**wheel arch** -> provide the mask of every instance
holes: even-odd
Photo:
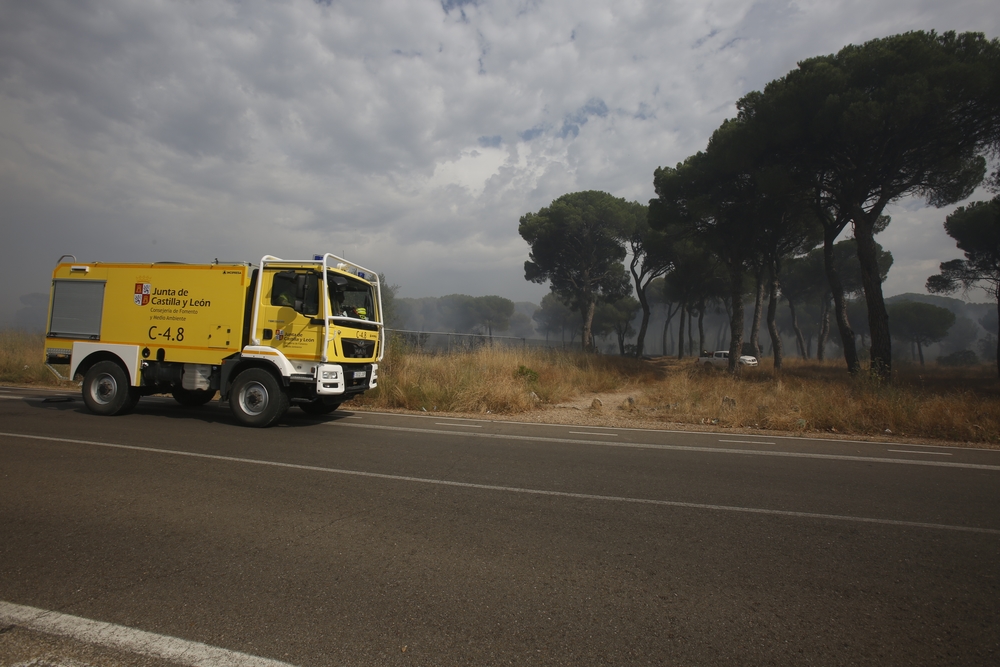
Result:
[[[284,377],[276,365],[268,360],[256,358],[237,357],[224,360],[221,367],[219,392],[221,400],[227,400],[231,392],[232,385],[236,377],[244,371],[253,368],[259,368],[272,374],[281,386],[289,386],[288,378]]]
[[[76,365],[74,370],[71,375],[71,379],[83,378],[90,369],[96,364],[103,361],[110,361],[115,363],[121,367],[125,373],[131,386],[135,384],[135,377],[131,371],[128,364],[117,354],[108,350],[99,350],[90,353],[85,358]]]

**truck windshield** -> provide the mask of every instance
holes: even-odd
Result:
[[[375,320],[377,316],[375,311],[373,287],[368,283],[352,276],[329,272],[327,280],[331,304],[331,312],[334,317],[346,317],[364,320]]]

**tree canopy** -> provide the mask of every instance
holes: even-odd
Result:
[[[816,209],[825,211],[832,227],[853,223],[872,333],[872,371],[886,378],[891,368],[891,348],[886,310],[878,276],[877,257],[873,237],[886,205],[905,196],[918,195],[937,207],[967,198],[986,175],[983,153],[995,147],[1000,125],[996,102],[1000,44],[977,33],[912,32],[845,47],[838,54],[806,59],[792,72],[739,100],[740,120],[760,127],[770,151],[792,166],[815,195]]]
[[[527,213],[520,218],[519,233],[530,245],[529,260],[524,263],[526,280],[538,283],[549,282],[552,290],[565,303],[582,314],[583,347],[588,350],[593,348],[591,330],[595,308],[599,299],[614,300],[627,293],[628,284],[623,262],[625,251],[622,241],[630,219],[630,203],[600,191],[585,191],[561,196],[536,213]]]
[[[965,259],[956,259],[940,264],[940,274],[928,277],[926,288],[930,293],[953,293],[961,287],[967,289],[977,286],[986,290],[997,302],[998,315],[1000,315],[1000,195],[989,201],[974,202],[966,207],[960,207],[945,219],[945,231],[956,241],[957,247],[965,253]],[[1000,374],[1000,337],[998,339],[998,374]]]
[[[938,342],[944,339],[956,319],[956,315],[946,308],[916,301],[900,301],[890,305],[888,309],[892,335],[898,338],[916,344],[920,362],[924,366],[923,346]]]

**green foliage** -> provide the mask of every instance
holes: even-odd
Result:
[[[1000,195],[991,200],[974,202],[965,207],[960,207],[947,217],[944,224],[946,232],[956,241],[957,247],[965,253],[965,258],[942,263],[940,267],[940,274],[928,278],[926,287],[930,293],[952,293],[963,287],[967,289],[977,285],[983,287],[996,298],[1000,299]]]
[[[948,335],[948,331],[955,322],[957,316],[948,309],[930,304],[913,301],[901,301],[890,304],[888,308],[889,319],[892,335],[896,338],[916,344],[920,355],[920,361],[923,366],[923,346],[941,341]]]
[[[536,323],[538,331],[545,334],[547,339],[550,334],[559,334],[564,341],[566,332],[571,333],[570,342],[575,338],[579,330],[580,318],[576,313],[561,301],[555,293],[551,292],[542,299],[540,307],[531,317]]]
[[[968,289],[974,286],[982,287],[995,298],[1000,310],[1000,195],[989,201],[974,202],[966,207],[960,207],[945,219],[945,231],[956,241],[957,247],[965,252],[965,259],[957,259],[941,263],[940,274],[928,277],[926,285],[927,291],[933,293],[952,293],[961,287]],[[1000,376],[1000,340],[997,349],[991,356],[996,356]]]
[[[525,279],[537,283],[549,282],[552,290],[565,303],[583,314],[583,343],[585,350],[591,347],[590,332],[593,312],[599,299],[613,299],[624,294],[628,289],[624,266],[625,249],[622,240],[634,215],[632,204],[603,192],[587,191],[563,195],[536,213],[528,213],[520,218],[519,233],[531,247],[525,266]]]
[[[502,331],[509,329],[511,317],[514,313],[514,303],[509,299],[494,295],[473,298],[472,308],[477,325],[485,330],[492,337],[494,329]]]
[[[599,336],[615,333],[619,346],[619,351],[622,356],[626,355],[625,340],[635,333],[632,325],[640,309],[640,302],[631,296],[626,296],[613,302],[599,304],[596,310],[594,320],[594,335]]]
[[[520,365],[515,373],[515,377],[522,379],[531,384],[537,384],[540,377],[537,372],[523,365]]]
[[[986,169],[982,153],[996,146],[1000,130],[1000,115],[996,97],[1000,42],[975,34],[913,32],[846,47],[836,54],[807,59],[786,76],[739,100],[739,120],[756,129],[751,133],[763,140],[769,153],[777,156],[801,176],[803,187],[815,192],[814,207],[827,221],[827,231],[835,236],[850,220],[854,225],[866,295],[870,302],[873,368],[887,378],[890,365],[888,322],[878,278],[878,259],[873,239],[886,205],[906,195],[924,196],[931,205],[940,206],[966,198],[982,180]]]

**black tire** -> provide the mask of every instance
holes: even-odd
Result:
[[[85,375],[82,387],[83,400],[88,409],[95,414],[110,416],[125,413],[134,407],[138,397],[138,392],[131,388],[125,369],[114,361],[100,361],[93,365]]]
[[[133,411],[137,405],[141,397],[139,390],[132,386],[129,391],[129,396],[123,409],[117,414],[124,414]]]
[[[338,400],[332,400],[329,398],[321,397],[306,403],[302,403],[298,404],[301,410],[307,414],[312,415],[323,415],[331,413],[338,409],[342,402]]]
[[[240,373],[233,383],[229,400],[231,410],[238,421],[245,425],[255,427],[268,427],[275,423],[286,413],[289,406],[289,396],[275,376],[263,369],[251,368]]]
[[[173,397],[181,406],[190,407],[198,407],[204,405],[212,400],[215,396],[217,391],[209,389],[202,389],[188,390],[181,387],[175,387],[171,392]]]

